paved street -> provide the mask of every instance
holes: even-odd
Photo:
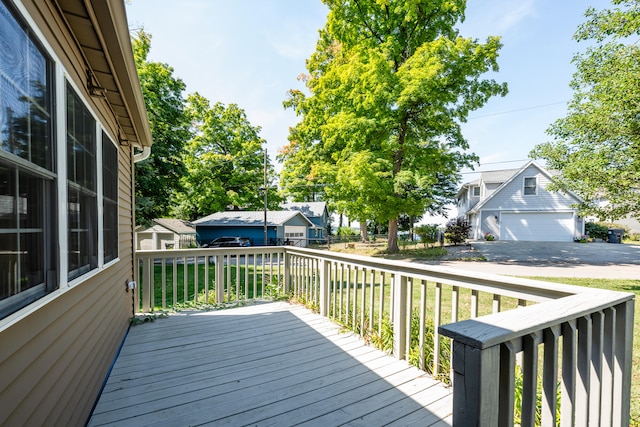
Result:
[[[577,243],[541,242],[478,241],[471,243],[472,247],[485,257],[488,261],[440,261],[439,265],[479,272],[516,276],[569,277],[604,278],[617,279],[631,279],[640,280],[640,245],[597,243],[581,244]]]

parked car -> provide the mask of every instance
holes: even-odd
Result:
[[[251,240],[246,237],[219,237],[206,244],[203,244],[202,248],[227,247],[246,247],[251,246]]]

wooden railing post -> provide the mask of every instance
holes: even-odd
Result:
[[[634,300],[630,300],[616,306],[615,352],[614,375],[614,392],[613,425],[626,425],[630,417],[630,404],[632,361],[634,317]]]
[[[291,290],[291,280],[290,273],[291,255],[285,250],[284,254],[283,283],[283,290],[285,294],[289,294]]]
[[[329,300],[330,292],[329,263],[326,259],[321,259],[318,266],[319,274],[319,300],[320,298],[319,304],[320,314],[323,316],[328,316],[329,310]]]
[[[143,258],[142,264],[142,290],[143,288],[142,296],[143,300],[142,305],[142,311],[146,313],[152,311],[150,310],[151,300],[151,274],[152,262],[151,258]]]
[[[393,305],[391,309],[393,312],[393,354],[398,359],[406,359],[407,348],[406,347],[406,334],[407,326],[406,322],[407,314],[407,277],[399,274],[400,273],[395,273],[393,277]]]
[[[480,349],[454,340],[453,347],[453,410],[452,414],[454,426],[483,426],[490,427],[498,425],[499,401],[500,345],[496,345],[485,349]]]
[[[220,303],[224,302],[224,255],[215,255],[215,297],[216,303]],[[197,270],[197,264],[196,267]]]

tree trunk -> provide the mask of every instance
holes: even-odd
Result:
[[[397,217],[393,219],[389,220],[388,233],[388,244],[387,253],[399,253],[398,240],[398,222]]]
[[[367,243],[368,241],[368,236],[367,223],[365,219],[364,221],[360,221],[360,228],[361,242],[363,243]]]

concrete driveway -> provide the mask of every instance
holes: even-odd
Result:
[[[438,264],[469,271],[515,276],[544,277],[567,277],[640,280],[640,245],[597,243],[567,243],[551,242],[475,241],[470,244],[485,257],[487,261],[443,261]]]
[[[483,241],[475,241],[470,244],[490,262],[547,263],[561,264],[566,263],[574,264],[605,265],[618,265],[625,264],[640,265],[640,245],[599,243],[589,243],[537,242],[495,241],[491,242]]]

